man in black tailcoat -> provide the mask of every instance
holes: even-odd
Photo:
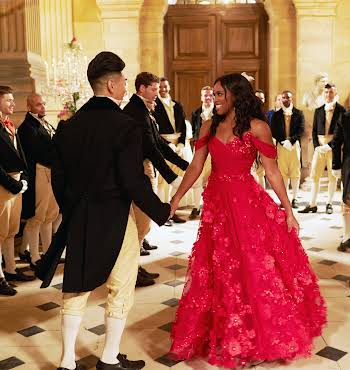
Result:
[[[105,320],[106,335],[104,348],[100,359],[95,366],[97,370],[133,369],[144,367],[144,361],[131,362],[119,353],[119,346],[127,315],[132,306],[138,266],[139,252],[137,230],[129,209],[132,201],[159,225],[164,224],[170,215],[170,206],[161,202],[157,196],[153,193],[149,179],[143,173],[142,135],[144,127],[121,112],[119,105],[126,91],[123,71],[125,63],[116,55],[110,52],[100,52],[89,64],[87,74],[95,96],[88,101],[79,111],[58,130],[53,140],[58,155],[52,169],[53,190],[63,215],[62,223],[47,254],[52,255],[60,241],[67,245],[63,285],[62,333],[63,341],[63,352],[60,369],[86,369],[81,365],[76,364],[74,348],[82,317],[90,292],[105,283],[108,289]],[[47,262],[48,256],[39,265],[39,270]],[[47,276],[45,280],[46,286],[51,276]]]

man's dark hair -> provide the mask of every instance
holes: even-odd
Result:
[[[124,61],[117,55],[111,52],[103,51],[96,55],[90,62],[88,66],[87,72],[87,76],[90,84],[93,89],[100,79],[110,74],[120,73],[125,67]]]
[[[6,94],[12,94],[13,92],[12,88],[8,86],[2,86],[1,84],[0,89],[0,96],[2,96]]]
[[[135,83],[135,88],[138,93],[139,90],[141,85],[144,85],[146,88],[154,83],[158,83],[160,82],[159,77],[151,73],[147,72],[141,72],[136,76]]]
[[[160,78],[160,82],[168,81],[169,82],[168,78],[167,78],[163,76],[163,77]]]
[[[256,92],[254,93],[260,93],[264,94],[264,91],[262,89],[258,89],[254,91]]]
[[[288,90],[284,90],[282,93],[282,95],[285,94],[291,94],[293,97],[293,95],[292,91]]]
[[[330,82],[329,82],[325,85],[325,89],[337,88],[336,87],[336,85],[334,83]]]

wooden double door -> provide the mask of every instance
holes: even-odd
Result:
[[[200,91],[203,86],[212,85],[216,78],[223,74],[235,72],[240,73],[244,71],[255,78],[253,84],[255,88],[263,89],[267,96],[268,84],[267,44],[268,22],[267,15],[262,4],[236,4],[228,6],[208,5],[183,5],[169,6],[165,19],[164,30],[165,54],[165,71],[172,87],[172,96],[184,105],[186,116],[189,118],[192,111],[200,106]]]

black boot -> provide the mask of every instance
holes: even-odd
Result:
[[[350,249],[350,239],[346,240],[345,242],[341,242],[338,248],[337,249],[338,251],[345,252],[349,249]]]
[[[298,213],[316,213],[318,208],[317,207],[317,206],[310,207],[312,206],[308,205],[302,210],[298,211]]]
[[[200,210],[196,209],[198,208],[193,208],[189,217],[190,220],[194,220],[197,219],[200,214]]]
[[[13,296],[16,294],[17,294],[17,292],[13,287],[9,285],[5,279],[6,278],[0,278],[0,295]]]
[[[333,209],[332,204],[327,204],[326,207],[326,213],[328,214],[332,214],[333,213]]]
[[[146,250],[154,250],[158,248],[158,247],[154,245],[150,245],[148,241],[145,239],[144,239],[142,247]]]
[[[145,256],[150,255],[150,252],[146,250],[142,247],[140,249],[140,256]]]
[[[184,223],[187,221],[181,218],[175,214],[174,215],[171,219],[174,223]]]
[[[145,361],[141,360],[132,361],[127,359],[127,355],[119,353],[117,357],[117,358],[124,367],[135,369],[142,369],[145,365]]]
[[[159,273],[151,273],[149,272],[145,269],[140,266],[138,270],[138,274],[139,274],[144,277],[148,279],[155,279],[159,277]]]
[[[152,279],[147,278],[139,273],[138,274],[137,276],[136,287],[143,287],[150,286],[155,284],[155,281]]]
[[[23,282],[28,281],[32,281],[36,279],[36,277],[32,275],[27,275],[18,269],[16,269],[16,273],[14,274],[6,272],[4,272],[5,278],[8,281],[21,281]]]
[[[298,203],[297,199],[293,199],[291,204],[292,208],[296,209],[296,208],[300,207],[298,205]]]
[[[135,370],[135,368],[131,367],[127,367],[122,364],[122,362],[120,362],[117,364],[107,364],[103,362],[100,360],[99,359],[96,365],[96,370]]]
[[[31,263],[31,255],[29,251],[27,250],[25,250],[23,254],[19,252],[18,254],[21,261],[28,262],[26,263]]]

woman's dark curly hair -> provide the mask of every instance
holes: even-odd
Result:
[[[263,105],[261,101],[255,94],[251,84],[245,77],[237,73],[220,76],[213,84],[220,82],[225,92],[225,97],[227,91],[230,91],[234,98],[233,108],[235,112],[235,120],[236,122],[233,128],[233,134],[241,138],[246,132],[250,130],[250,123],[252,119],[256,118],[267,122],[265,114],[263,110]],[[225,119],[225,116],[216,114],[214,113],[210,130],[210,135],[215,136],[218,125]]]

